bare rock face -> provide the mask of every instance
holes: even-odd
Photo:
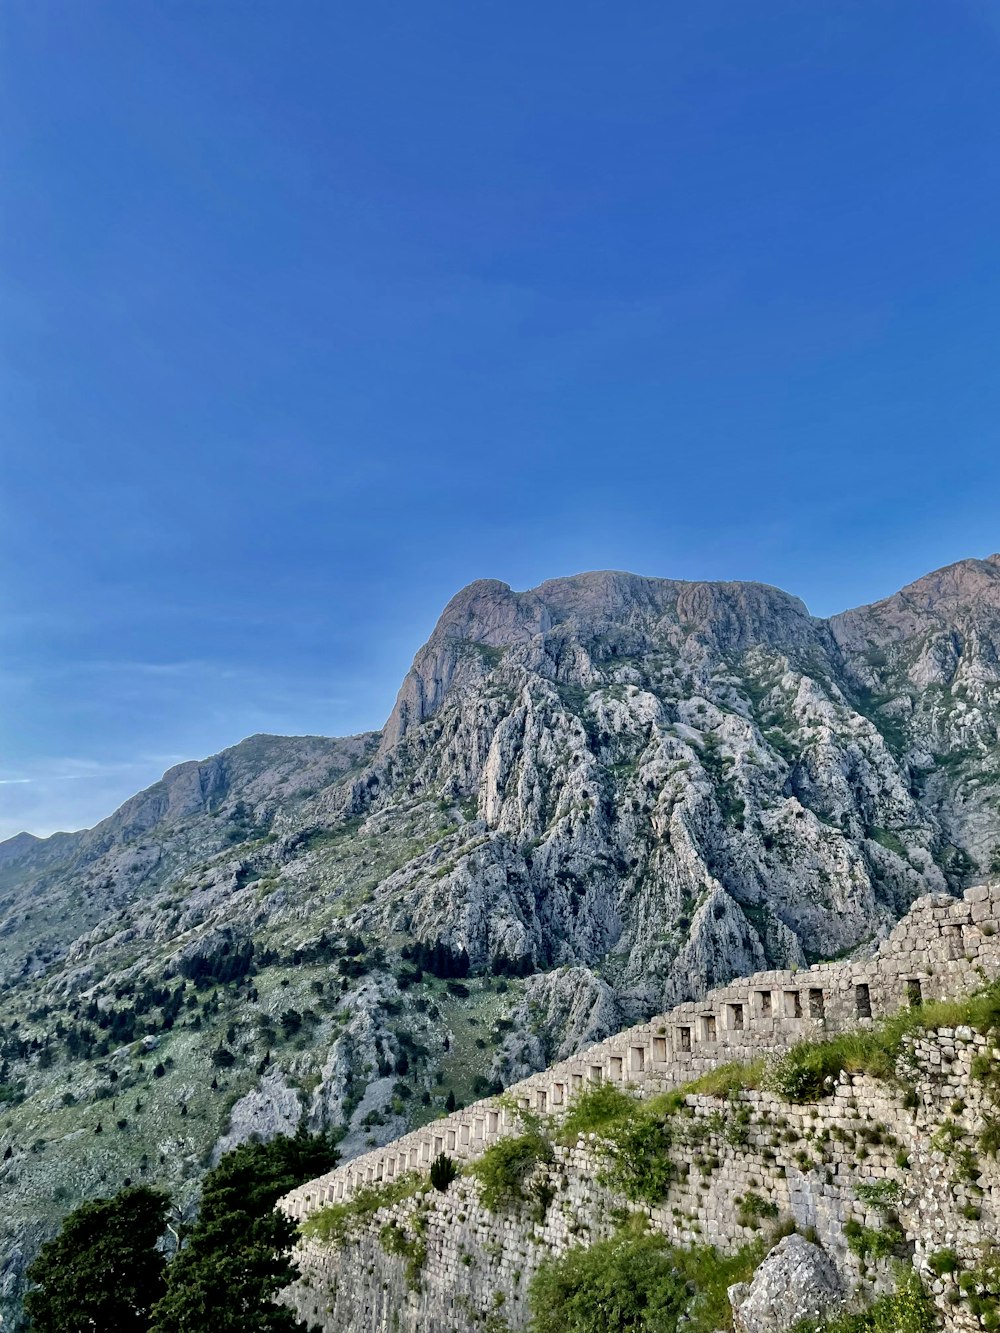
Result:
[[[281,1071],[264,1073],[257,1086],[240,1099],[232,1108],[228,1130],[217,1142],[213,1156],[215,1162],[227,1152],[241,1144],[251,1141],[267,1142],[275,1137],[294,1134],[299,1124],[303,1109],[297,1093],[287,1085]]]
[[[528,978],[519,1003],[511,1015],[512,1031],[496,1052],[492,1072],[494,1080],[507,1084],[536,1071],[629,1025],[631,1006],[608,984],[585,967],[568,967]]]
[[[395,706],[382,734],[382,751],[390,750],[412,729],[434,714],[452,688],[477,680],[499,652],[517,643],[524,643],[549,626],[550,620],[545,605],[530,593],[518,594],[497,580],[479,580],[459,592],[447,605],[428,643],[420,650],[401,688]]]
[[[796,1233],[782,1239],[763,1261],[750,1282],[733,1285],[728,1292],[733,1312],[735,1333],[786,1333],[803,1319],[818,1320],[828,1316],[845,1300],[845,1293],[836,1269],[823,1250]]]

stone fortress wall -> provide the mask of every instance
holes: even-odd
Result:
[[[520,1110],[558,1118],[580,1090],[605,1080],[629,1088],[640,1097],[679,1087],[721,1064],[782,1052],[801,1040],[816,1039],[869,1024],[909,1004],[961,995],[1000,974],[1000,883],[971,887],[960,900],[939,893],[918,899],[869,960],[823,963],[802,970],[761,972],[709,992],[702,1000],[685,1003],[653,1019],[622,1032],[508,1088],[501,1099],[489,1097],[357,1158],[288,1194],[278,1205],[298,1222],[325,1205],[347,1201],[361,1188],[395,1179],[408,1172],[425,1171],[441,1151],[460,1161],[474,1160],[502,1135],[518,1132]]]
[[[986,1081],[971,1077],[973,1060],[992,1059],[1000,1077],[1000,1053],[969,1028],[932,1032],[912,1044],[910,1070],[913,1105],[906,1105],[899,1090],[866,1075],[842,1075],[832,1097],[796,1107],[769,1093],[748,1089],[726,1102],[700,1094],[686,1098],[682,1136],[670,1145],[676,1176],[660,1205],[633,1204],[601,1183],[602,1156],[587,1139],[554,1147],[554,1161],[536,1174],[534,1197],[550,1200],[542,1213],[528,1205],[494,1214],[483,1206],[475,1180],[461,1177],[443,1193],[432,1189],[383,1208],[338,1246],[304,1238],[295,1253],[303,1277],[282,1295],[302,1320],[326,1333],[509,1333],[529,1327],[529,1281],[544,1260],[611,1236],[628,1213],[644,1213],[651,1228],[679,1246],[714,1244],[727,1254],[760,1238],[780,1220],[792,1220],[807,1244],[814,1264],[833,1278],[819,1305],[801,1301],[804,1267],[773,1282],[768,1311],[778,1302],[788,1322],[860,1289],[869,1295],[896,1283],[892,1257],[865,1263],[849,1246],[845,1228],[850,1221],[879,1233],[886,1217],[858,1189],[882,1180],[897,1190],[893,1205],[906,1249],[938,1306],[945,1333],[980,1333],[996,1325],[981,1320],[963,1296],[962,1279],[974,1273],[1000,1232],[1000,1164],[980,1154],[974,1174],[965,1169],[966,1154],[978,1154],[978,1128],[995,1110]],[[385,1228],[423,1245],[423,1259],[416,1274],[383,1243]],[[963,1269],[940,1277],[927,1261],[946,1248],[954,1253]],[[738,1329],[774,1332],[778,1322],[737,1325]],[[750,1199],[758,1201],[757,1216],[747,1215]]]

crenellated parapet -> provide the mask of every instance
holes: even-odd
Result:
[[[731,983],[616,1035],[509,1087],[502,1098],[487,1098],[350,1161],[285,1196],[279,1206],[298,1221],[324,1205],[348,1200],[360,1188],[394,1179],[408,1172],[426,1170],[441,1151],[460,1161],[474,1160],[502,1135],[517,1132],[521,1111],[558,1118],[581,1090],[606,1081],[628,1087],[640,1098],[679,1087],[720,1065],[780,1053],[801,1040],[836,1034],[877,1021],[906,1005],[961,995],[1000,973],[1000,883],[974,886],[958,899],[936,893],[918,899],[869,960],[822,963],[806,969],[765,971]]]

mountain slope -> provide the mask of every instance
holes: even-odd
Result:
[[[438,1113],[449,1090],[464,1100],[736,974],[867,948],[921,892],[962,888],[1000,858],[1000,556],[951,565],[878,604],[820,621],[788,594],[757,584],[683,583],[607,571],[554,580],[524,594],[485,580],[460,591],[415,659],[383,733],[342,740],[255,737],[205,763],[181,765],[90,832],[0,844],[0,1060],[2,1220],[9,1257],[78,1197],[116,1187],[126,1175],[162,1179],[190,1200],[203,1165],[222,1144],[308,1120],[343,1127],[348,1154]],[[23,1261],[10,1258],[10,1293],[15,1296]]]

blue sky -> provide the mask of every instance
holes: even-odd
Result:
[[[208,754],[255,731],[344,733],[381,725],[408,662],[450,594],[475,577],[499,577],[521,588],[578,569],[612,567],[683,578],[757,578],[789,588],[821,614],[880,597],[934,566],[1000,548],[1000,153],[1000,21],[994,0],[674,3],[393,3],[10,0],[0,8],[0,181],[6,205],[0,249],[0,834],[89,825],[176,760]]]

